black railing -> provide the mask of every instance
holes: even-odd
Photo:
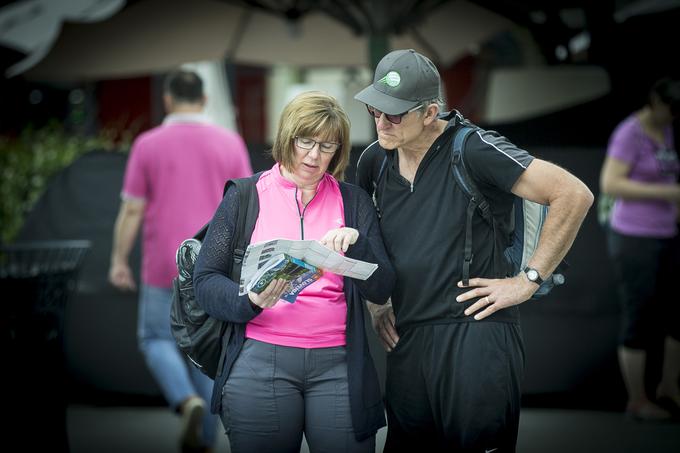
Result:
[[[40,451],[69,451],[66,418],[67,397],[66,393],[63,327],[67,300],[76,288],[80,269],[92,243],[82,240],[17,243],[0,247],[0,328],[2,357],[6,359],[2,379],[7,381],[3,386],[9,398],[11,415],[5,425],[6,432],[2,445],[14,446],[17,451],[30,445]],[[27,436],[26,430],[33,425],[40,426],[36,436]]]

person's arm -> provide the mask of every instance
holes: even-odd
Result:
[[[399,336],[395,326],[396,320],[391,300],[389,298],[385,304],[377,304],[370,301],[366,300],[367,309],[371,317],[372,325],[386,351],[391,352],[399,340]],[[355,180],[360,187],[370,194],[374,189],[372,182],[373,177],[373,160],[377,158],[374,154],[380,149],[374,144],[363,151],[358,161]]]
[[[617,198],[632,199],[659,199],[674,202],[680,202],[680,184],[665,184],[641,182],[632,180],[628,177],[631,168],[630,164],[614,157],[606,156],[600,175],[600,188],[602,192]]]
[[[363,297],[374,301],[379,304],[385,303],[391,294],[395,281],[394,271],[385,249],[375,211],[371,202],[366,193],[355,186],[351,191],[348,190],[349,197],[353,197],[357,207],[357,224],[353,227],[334,228],[328,231],[319,241],[322,245],[336,252],[343,253],[349,258],[378,264],[378,267],[369,278],[365,280],[355,279],[354,281]]]
[[[384,245],[375,209],[369,196],[362,190],[355,187],[351,196],[356,197],[357,209],[356,229],[359,233],[355,243],[346,250],[346,257],[378,264],[378,268],[374,272],[367,280],[353,280],[363,298],[378,304],[384,304],[391,295],[395,282],[395,272]]]
[[[581,225],[594,199],[593,195],[584,183],[565,170],[551,163],[535,158],[517,180],[512,188],[512,192],[518,196],[539,203],[550,206],[535,253],[528,262],[528,266],[537,269],[544,280],[551,274],[570,249]],[[504,279],[488,279],[476,278],[470,279],[469,286],[475,288],[460,295],[457,300],[463,302],[473,298],[481,298],[465,310],[466,316],[476,313],[475,319],[482,319],[501,309],[524,302],[529,299],[538,288],[538,284],[530,282],[523,271],[516,276]]]
[[[364,232],[364,237],[366,241],[361,243],[359,247],[350,250],[350,257],[378,263],[379,267],[367,282],[356,282],[366,302],[374,330],[386,351],[390,353],[400,339],[395,326],[395,317],[390,297],[396,280],[396,275],[385,248],[376,214],[372,202],[368,196],[361,191],[359,199],[359,208],[358,223],[360,230]],[[371,289],[371,285],[375,286],[377,282],[375,289]]]
[[[140,199],[130,199],[122,201],[114,227],[113,239],[109,273],[109,282],[120,290],[136,290],[136,285],[132,271],[129,265],[129,256],[140,228],[144,215],[145,201]]]
[[[549,276],[566,255],[573,243],[585,217],[594,200],[593,194],[583,182],[565,170],[553,164],[536,158],[518,180],[513,188],[513,193],[518,196],[541,204],[550,206],[541,234],[537,248],[528,265],[538,270],[542,277]]]
[[[232,243],[234,231],[236,227],[236,214],[239,208],[239,198],[237,190],[232,186],[227,191],[210,224],[196,261],[193,275],[195,295],[200,306],[211,316],[220,320],[238,323],[248,322],[260,313],[264,307],[259,307],[250,301],[249,294],[239,296],[239,284],[231,279],[229,273],[233,260]],[[265,302],[266,297],[262,296],[264,306],[266,302],[273,306],[271,298]]]

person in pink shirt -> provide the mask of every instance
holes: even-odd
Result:
[[[137,286],[129,262],[129,255],[139,230],[142,226],[142,258],[138,324],[138,343],[150,370],[170,406],[182,415],[182,429],[180,440],[183,451],[199,451],[214,447],[217,420],[205,409],[212,387],[212,381],[193,366],[187,366],[185,359],[176,346],[169,323],[173,278],[178,274],[174,256],[180,244],[207,222],[220,202],[226,180],[252,174],[247,148],[239,135],[209,122],[202,112],[206,101],[201,78],[194,72],[178,70],[166,76],[163,99],[167,114],[162,125],[140,135],[133,144],[125,172],[120,209],[115,223],[109,275],[110,283],[122,290],[136,290]]]
[[[273,239],[316,240],[347,257],[379,264],[368,280],[358,280],[325,271],[319,279],[303,289],[292,304],[280,298],[288,284],[283,280],[274,280],[259,294],[252,292],[239,297],[239,283],[229,278],[233,258],[232,241],[239,205],[238,189],[231,187],[214,216],[200,250],[194,271],[194,287],[198,303],[210,316],[231,323],[234,328],[223,351],[213,392],[212,411],[220,413],[233,453],[299,451],[304,432],[311,451],[338,452],[374,452],[376,431],[386,425],[380,389],[365,333],[363,299],[385,304],[391,293],[395,281],[393,269],[382,241],[378,220],[369,195],[358,187],[341,181],[350,156],[349,118],[334,98],[321,92],[306,92],[295,97],[283,110],[272,152],[276,165],[252,179],[258,196],[259,210],[250,243]]]
[[[620,367],[628,393],[627,413],[637,420],[657,420],[670,418],[672,414],[647,395],[645,381],[647,351],[657,347],[657,339],[665,340],[662,378],[656,390],[656,400],[667,400],[671,409],[680,411],[680,388],[677,383],[680,376],[680,307],[674,283],[680,263],[680,247],[678,235],[678,205],[680,201],[680,165],[673,137],[672,122],[680,112],[680,79],[663,78],[652,87],[647,104],[623,120],[614,131],[610,139],[600,181],[602,192],[616,198],[608,226],[608,249],[614,264],[623,313],[623,319],[618,352]]]

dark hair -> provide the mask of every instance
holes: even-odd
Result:
[[[670,107],[672,113],[676,115],[680,113],[680,80],[669,77],[665,77],[655,82],[650,91],[650,96],[654,95],[658,96],[659,100]]]
[[[184,70],[176,70],[167,75],[164,82],[164,93],[168,94],[174,98],[177,102],[196,103],[201,102],[204,96],[203,89],[203,82],[196,72]]]

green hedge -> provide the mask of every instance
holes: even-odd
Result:
[[[94,149],[127,150],[129,146],[122,144],[115,146],[112,133],[103,132],[95,137],[85,137],[72,134],[66,131],[61,124],[54,122],[39,129],[29,127],[16,138],[0,137],[0,170],[2,174],[0,181],[0,240],[5,244],[10,243],[15,239],[27,215],[46,188],[51,176],[70,164],[79,156]]]

